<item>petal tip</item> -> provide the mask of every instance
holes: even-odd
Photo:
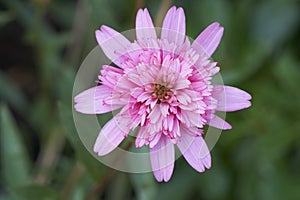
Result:
[[[101,31],[104,31],[109,29],[109,27],[105,25],[101,25],[100,28]]]
[[[216,26],[220,26],[220,23],[218,22],[213,22],[212,25]]]
[[[207,160],[205,160],[203,164],[204,164],[204,165],[207,170],[211,169],[212,165],[211,163],[211,159]],[[205,169],[204,170],[205,172]]]
[[[76,103],[74,106],[75,111],[83,114],[94,114],[92,112],[86,109],[85,108],[83,104],[81,103]]]
[[[169,177],[164,177],[163,181],[165,182],[169,182],[169,181],[171,178],[171,176],[167,176]]]
[[[245,104],[245,105],[244,109],[249,108],[251,105],[252,107],[252,105],[251,101],[247,101]]]
[[[247,100],[251,100],[252,98],[252,96],[248,93],[244,91],[245,93],[245,97]]]
[[[160,176],[162,175],[158,173],[160,172],[154,171],[153,172],[154,176],[157,182],[162,182],[163,180],[162,176]]]
[[[174,11],[178,8],[175,6],[171,6],[173,7],[170,7],[169,11]]]
[[[145,14],[149,14],[149,12],[147,8],[144,8],[143,11]]]
[[[165,174],[161,172],[163,171],[158,170],[157,171],[153,171],[154,176],[158,183],[159,182],[169,182],[170,178],[171,180],[172,174],[173,173],[167,173]]]
[[[228,123],[225,121],[224,120],[225,124],[223,124],[223,126],[222,130],[228,130],[232,129],[232,125]]]
[[[97,153],[98,156],[104,156],[108,154],[109,153],[99,151],[94,153]]]
[[[97,29],[96,31],[95,29],[95,33],[96,37],[101,34],[101,31]]]
[[[222,26],[221,25],[219,22],[214,22],[209,26],[216,28],[218,28],[224,30],[224,27]]]
[[[178,14],[184,14],[184,9],[182,7],[178,7],[177,10]],[[175,8],[176,8],[176,7],[175,6]]]
[[[142,15],[142,14],[144,11],[144,9],[140,8],[139,10],[138,8],[137,15],[138,16]]]

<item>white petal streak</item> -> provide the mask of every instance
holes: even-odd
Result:
[[[156,145],[152,148],[150,148],[150,156],[151,164],[154,175],[157,180],[157,181],[161,182],[163,181],[168,182],[173,172],[174,166],[175,157],[174,146],[167,137],[163,136],[162,136]]]
[[[161,37],[163,39],[167,39],[170,43],[174,43],[178,45],[182,45],[184,41],[185,37],[185,29],[186,31],[185,22],[185,15],[183,9],[181,8],[176,9],[175,5],[171,8],[170,8],[165,17],[162,28]]]
[[[131,44],[129,40],[127,40],[124,36],[113,29],[109,27],[102,25],[104,26],[101,26],[100,30],[96,30],[95,34],[98,43],[107,57],[116,64],[121,67],[122,63],[120,52],[125,53],[126,48]],[[115,52],[119,52],[118,54]]]
[[[149,117],[151,123],[154,124],[155,124],[161,119],[162,115],[160,110],[160,106],[156,104],[151,112],[148,116],[148,119]]]
[[[196,39],[193,43],[192,46],[195,50],[197,50],[199,54],[205,53],[209,58],[212,55],[219,44],[223,34],[224,28],[220,26],[220,24],[216,22],[208,26]]]
[[[88,89],[84,91],[79,94],[74,98],[75,104],[75,110],[82,113],[87,114],[99,114],[109,112],[117,109],[125,105],[120,102],[116,102],[113,104],[109,104],[105,102],[106,99],[111,98],[112,94],[112,89],[104,85],[99,85],[101,86],[96,86]]]
[[[186,160],[193,168],[199,172],[204,172],[206,167],[208,170],[211,166],[211,158],[209,150],[202,136],[192,136],[187,133],[182,133],[182,136],[177,144],[178,147],[181,152]]]
[[[139,9],[139,10],[136,17],[136,32],[137,38],[138,40],[147,39],[152,38],[150,39],[155,39],[157,38],[155,30],[153,24],[152,20],[149,13],[147,9]]]
[[[169,111],[169,104],[165,103],[160,103],[160,109],[163,116],[164,117],[165,117],[169,114],[168,109]]]
[[[109,153],[115,149],[122,141],[127,133],[126,133],[120,129],[119,125],[117,123],[115,118],[113,118],[108,122],[107,122],[100,132],[96,140],[93,151],[99,155],[99,156],[103,156]]]
[[[227,130],[232,128],[232,126],[224,120],[218,116],[216,115],[212,115],[208,120],[208,125],[223,130]]]
[[[213,96],[218,102],[216,110],[221,111],[230,112],[235,111],[250,107],[251,105],[251,95],[250,95],[246,92],[240,89],[234,87],[217,85],[218,86],[214,86],[213,95]]]

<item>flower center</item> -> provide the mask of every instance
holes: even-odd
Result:
[[[170,88],[167,87],[163,85],[159,84],[153,84],[153,90],[152,94],[151,94],[153,98],[157,98],[158,99],[158,103],[163,102],[165,102],[172,98],[173,93]]]

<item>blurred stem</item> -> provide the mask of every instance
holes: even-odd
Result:
[[[80,55],[83,45],[85,41],[83,39],[86,32],[88,23],[86,23],[88,20],[88,16],[86,7],[84,1],[80,0],[78,0],[76,7],[72,30],[71,30],[69,43],[67,49],[67,51],[64,58],[64,61],[68,64],[72,66],[76,64],[76,63],[80,63],[79,60],[81,56]]]
[[[172,0],[163,0],[160,6],[155,19],[155,23],[154,23],[156,27],[162,27],[162,24],[165,14],[169,8],[171,4]]]
[[[136,0],[135,9],[136,10],[137,10],[144,7],[145,3],[145,0]]]
[[[50,135],[48,141],[44,147],[40,152],[38,156],[37,163],[37,171],[34,180],[35,183],[41,184],[45,184],[49,182],[50,180],[50,174],[53,170],[57,163],[60,154],[64,146],[65,140],[65,139],[62,133],[57,129],[55,129]]]
[[[114,169],[111,168],[107,170],[107,172],[101,180],[101,181],[94,186],[86,196],[85,200],[93,200],[100,196],[98,195],[101,194],[108,182],[109,183],[111,179],[114,175],[115,175],[117,171]],[[131,140],[124,149],[125,150],[124,153],[130,149],[132,147],[133,143]],[[114,161],[116,162],[120,161],[118,160]]]
[[[102,182],[97,183],[92,189],[86,196],[85,200],[92,200],[97,199],[96,197],[100,194],[101,194],[107,184],[116,173],[117,171],[113,169],[109,169],[107,173],[105,175],[101,181]]]
[[[82,176],[84,172],[84,168],[77,162],[71,171],[61,191],[61,193],[63,198],[61,199],[69,199],[70,196],[74,188],[79,181]]]

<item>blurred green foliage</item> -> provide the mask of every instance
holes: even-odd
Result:
[[[0,85],[0,137],[1,151],[0,200],[21,199],[76,199],[139,199],[143,200],[160,199],[205,199],[209,200],[226,199],[250,199],[279,200],[283,199],[296,200],[300,199],[300,88],[300,5],[298,0],[213,0],[185,0],[163,1],[153,0],[1,0],[0,5],[0,50],[1,54]],[[128,174],[111,170],[99,162],[90,155],[80,141],[72,120],[72,90],[75,74],[84,58],[96,44],[94,30],[104,23],[120,31],[133,29],[136,12],[139,6],[148,7],[153,18],[158,19],[166,9],[162,5],[169,6],[174,5],[184,7],[187,19],[187,34],[194,38],[211,22],[218,21],[225,27],[224,37],[213,58],[220,63],[225,84],[237,86],[251,93],[253,97],[253,106],[247,110],[227,115],[227,119],[233,126],[232,130],[223,132],[220,139],[212,152],[213,168],[202,174],[197,173],[181,158],[176,162],[174,174],[170,182],[166,184],[155,183],[152,173],[142,174]]]

